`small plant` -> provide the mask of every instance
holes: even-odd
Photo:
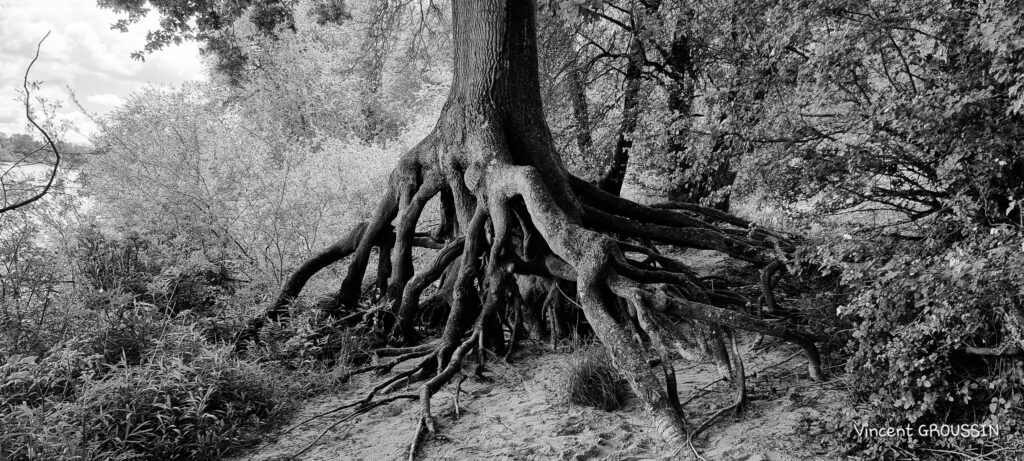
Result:
[[[613,367],[606,352],[603,348],[595,347],[587,347],[576,351],[567,358],[563,379],[562,388],[565,398],[569,403],[597,408],[607,411],[613,411],[622,407],[628,394],[626,386],[619,374]]]

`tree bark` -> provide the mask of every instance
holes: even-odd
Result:
[[[570,51],[573,57],[566,78],[572,104],[575,136],[578,149],[582,158],[586,159],[593,158],[593,140],[589,109],[586,92],[585,78],[574,49]],[[571,40],[572,36],[566,37]]]

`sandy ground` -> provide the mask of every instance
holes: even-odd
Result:
[[[489,381],[471,377],[462,384],[459,419],[454,418],[454,383],[447,386],[431,399],[439,433],[423,445],[417,458],[427,460],[590,460],[695,459],[689,447],[670,447],[659,442],[637,400],[631,398],[623,409],[610,412],[565,403],[559,386],[569,352],[553,352],[536,344],[527,344],[507,362],[490,363]],[[725,415],[695,441],[696,450],[708,460],[762,460],[821,459],[828,456],[815,436],[820,432],[815,421],[822,411],[841,404],[839,392],[830,384],[819,385],[808,381],[804,359],[792,346],[776,344],[764,350],[744,353],[752,403],[743,419]],[[419,402],[399,401],[372,410],[329,431],[318,443],[296,459],[313,460],[405,460],[420,408]],[[719,380],[713,363],[676,363],[679,391],[691,429],[717,410],[730,403],[730,386]],[[272,434],[266,443],[235,459],[265,461],[287,459],[304,448],[345,413],[343,412],[314,420],[285,435]],[[310,400],[294,417],[291,425],[360,397],[380,378],[371,376],[355,380],[343,394]]]
[[[455,416],[453,396],[455,385],[450,383],[431,399],[438,432],[419,449],[417,460],[654,460],[698,459],[688,446],[668,446],[660,442],[638,400],[632,397],[622,409],[611,412],[566,403],[559,385],[571,352],[566,346],[553,351],[550,346],[526,342],[512,355],[510,362],[496,361],[488,363],[487,379],[468,378],[461,386],[459,418]],[[824,384],[809,381],[804,356],[794,346],[766,339],[754,350],[755,336],[740,336],[751,404],[740,420],[730,413],[720,418],[693,442],[699,455],[709,460],[778,460],[829,459],[818,420],[823,413],[843,405],[839,379]],[[377,408],[328,430],[322,439],[295,459],[310,460],[406,460],[420,410],[420,402],[398,401]],[[679,359],[675,364],[679,395],[691,430],[732,400],[731,386],[719,378],[713,362],[689,363]],[[291,459],[346,414],[341,412],[311,421],[286,434],[271,434],[264,443],[234,459],[264,461]],[[359,376],[340,394],[309,400],[286,427],[364,396],[383,377]],[[691,262],[706,274],[713,266],[721,270],[720,260],[710,255],[690,255]]]

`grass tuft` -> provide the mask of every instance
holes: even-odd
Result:
[[[622,407],[628,395],[628,390],[622,378],[612,365],[610,359],[604,349],[596,346],[590,346],[576,351],[567,358],[561,389],[563,390],[565,398],[569,403],[597,408],[607,411],[613,411]]]

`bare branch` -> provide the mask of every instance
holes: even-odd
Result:
[[[40,132],[52,150],[55,156],[55,161],[49,175],[47,182],[39,192],[29,198],[7,205],[0,209],[0,214],[26,206],[38,200],[47,194],[51,188],[55,179],[61,160],[61,155],[55,143],[49,134],[36,121],[33,117],[31,111],[31,95],[28,81],[28,77],[32,67],[38,59],[42,44],[51,32],[47,32],[37,45],[35,54],[33,58],[26,69],[23,79],[23,88],[25,92],[25,98],[24,102],[26,118],[33,127]]]

